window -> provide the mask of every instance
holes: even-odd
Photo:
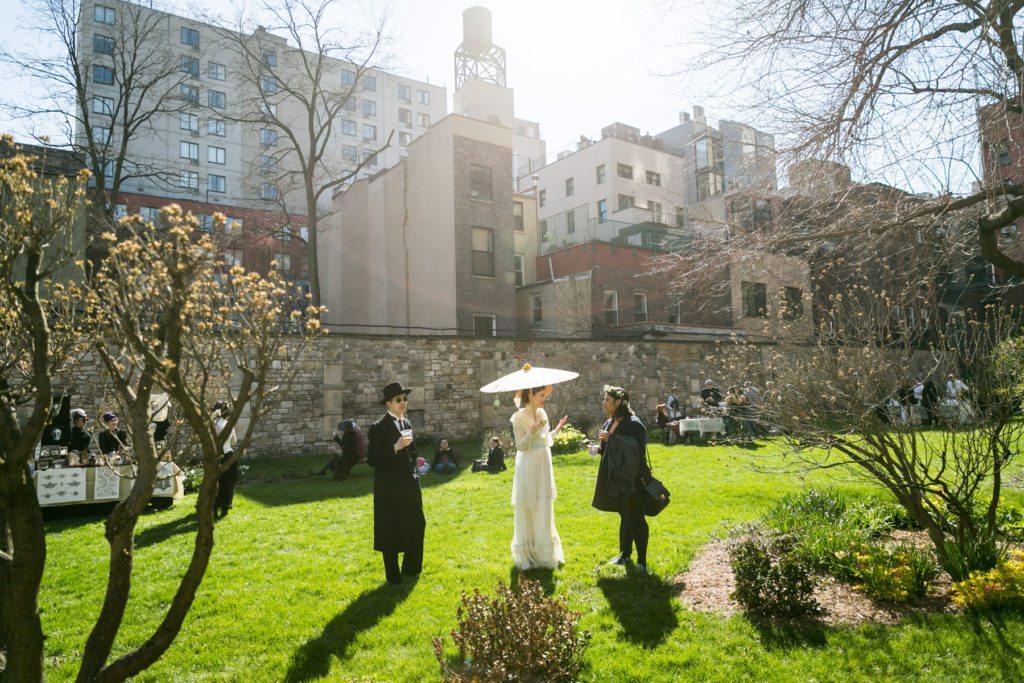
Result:
[[[398,85],[396,89],[396,94],[398,99],[402,101],[411,103],[412,99],[412,95],[411,88],[405,85]]]
[[[106,160],[103,164],[103,174],[105,178],[112,178],[114,169],[114,160]]]
[[[292,232],[289,226],[282,226],[278,234],[280,241],[284,244],[291,244],[292,240]]]
[[[227,267],[243,266],[243,251],[240,249],[226,249],[224,253],[224,262]]]
[[[226,123],[223,119],[210,118],[207,126],[208,134],[220,137],[224,137],[226,134]]]
[[[548,234],[548,229],[547,220],[541,220],[539,223],[539,235],[542,242]]]
[[[277,137],[278,135],[276,130],[268,128],[264,128],[259,130],[260,142],[264,147],[275,146],[277,143]]]
[[[277,114],[277,105],[265,102],[261,102],[259,106],[260,113],[264,116],[268,117],[272,117],[276,118]]]
[[[356,125],[355,121],[347,119],[342,119],[341,124],[341,128],[342,134],[352,136],[356,136]]]
[[[363,116],[369,118],[376,117],[377,111],[376,102],[371,100],[364,99],[362,102],[362,110]]]
[[[94,96],[92,99],[92,112],[98,114],[112,116],[114,111],[114,102],[113,98],[98,96]]]
[[[406,132],[399,132],[399,145],[404,147],[409,145],[412,141],[412,137],[410,133]]]
[[[299,226],[299,238],[304,242],[308,242],[309,236],[309,230],[308,226]]]
[[[575,231],[575,215],[574,211],[569,211],[566,215],[566,226],[568,234],[573,234]]]
[[[198,49],[200,44],[200,36],[198,31],[183,26],[180,31],[180,36],[181,44],[188,45],[195,49]]]
[[[491,168],[474,164],[470,164],[469,174],[470,186],[470,198],[483,201],[492,201],[492,173]]]
[[[180,59],[180,71],[194,77],[198,77],[200,73],[200,63],[198,58],[183,55]]]
[[[532,297],[531,311],[532,309],[532,322],[537,323],[542,322],[543,318],[543,307],[542,296],[536,295]]]
[[[113,85],[114,83],[114,75],[112,69],[103,65],[95,64],[93,67],[93,81],[98,84]]]
[[[1010,165],[1011,161],[1009,140],[1002,140],[998,143],[997,148],[996,159],[998,166],[1002,167]]]
[[[355,145],[342,145],[342,156],[343,160],[350,161],[357,161],[358,157],[358,151]]]
[[[524,204],[521,202],[513,202],[514,229],[518,231],[524,231]]]
[[[200,231],[207,233],[211,233],[213,228],[213,217],[209,214],[198,214],[197,216],[199,228]]]
[[[225,220],[224,227],[225,233],[238,235],[241,234],[244,222],[242,218],[233,218],[229,216],[225,216]]]
[[[680,324],[681,321],[680,304],[677,302],[669,306],[668,320],[669,324]]]
[[[226,66],[222,64],[210,62],[208,65],[208,77],[213,80],[222,81],[226,81]]]
[[[275,157],[268,155],[260,155],[258,159],[259,166],[261,173],[277,173],[277,161]]]
[[[363,141],[375,141],[377,138],[377,126],[370,124],[363,124]]]
[[[180,144],[180,149],[179,154],[180,158],[187,159],[194,163],[198,163],[199,159],[199,145],[196,143],[182,141]]]
[[[377,86],[376,77],[368,75],[364,75],[362,79],[362,90],[370,92],[376,92]]]
[[[765,283],[759,283],[743,281],[741,287],[743,302],[743,313],[744,317],[757,317],[762,318],[767,317],[767,288]]]
[[[783,289],[783,318],[787,320],[794,320],[802,318],[803,312],[802,289],[798,287],[786,286]]]
[[[139,210],[140,215],[144,221],[155,224],[159,222],[160,212],[158,208],[152,207],[140,207]]]
[[[180,129],[192,132],[198,132],[199,128],[199,118],[196,114],[185,112],[180,113]]]
[[[474,337],[492,337],[496,336],[496,318],[492,315],[474,315]]]
[[[220,91],[210,90],[208,93],[208,107],[223,109],[226,107],[226,94]]]
[[[355,71],[344,69],[341,72],[341,82],[343,86],[350,87],[355,85],[356,75]]]
[[[260,195],[263,200],[275,200],[279,197],[278,188],[272,183],[266,182],[262,182]]]
[[[430,105],[430,92],[422,90],[417,90],[417,102],[422,105]]]
[[[521,254],[514,254],[514,263],[515,285],[518,286],[523,286],[524,282],[524,270],[525,256]]]
[[[277,56],[275,50],[264,49],[262,52],[262,60],[265,65],[273,67],[277,67]]]
[[[94,21],[102,24],[113,25],[115,21],[115,10],[111,8],[101,5],[94,5]]]
[[[605,167],[603,164],[596,167],[596,183],[601,184],[605,182],[606,176]]]
[[[262,75],[260,79],[260,89],[263,94],[276,94],[279,90],[279,86],[276,77],[269,75]]]
[[[618,300],[617,291],[613,290],[604,290],[604,311],[606,324],[611,325],[618,325]]]
[[[98,34],[94,34],[94,52],[101,54],[112,55],[114,51],[114,39],[110,37]]]
[[[568,178],[565,182],[565,187],[566,197],[571,197],[574,193],[574,178]]]
[[[697,169],[701,169],[709,167],[709,159],[708,155],[709,149],[708,138],[702,138],[695,143],[695,160]]]
[[[211,192],[222,193],[226,192],[226,180],[225,176],[212,174],[208,176],[208,190]]]
[[[369,168],[376,168],[378,164],[377,152],[370,150],[363,150],[363,160],[365,165]]]
[[[546,190],[540,190],[538,194],[538,199],[539,207],[543,208],[546,204]]]
[[[412,111],[408,109],[401,108],[400,107],[398,111],[399,115],[399,122],[404,125],[411,127],[412,123]]]
[[[634,313],[635,321],[640,323],[647,322],[648,318],[647,301],[647,295],[644,293],[634,293]]]
[[[634,206],[634,197],[631,195],[618,194],[618,209],[621,210],[627,209]]]
[[[624,178],[632,180],[633,178],[633,167],[625,164],[619,163],[617,166],[617,173],[618,177]]]
[[[647,205],[648,210],[652,213],[652,219],[656,222],[663,222],[663,205],[660,203],[652,200],[648,200]]]
[[[111,129],[107,127],[93,127],[93,142],[99,146],[104,146],[110,144]]]
[[[208,162],[210,163],[222,165],[226,163],[226,149],[221,147],[212,146],[208,146]]]
[[[647,184],[658,186],[661,187],[661,177],[660,173],[655,172],[651,171],[646,171],[646,180]]]
[[[493,230],[486,228],[472,227],[472,276],[494,277],[494,251]]]
[[[198,192],[198,188],[199,176],[198,172],[192,171],[181,171],[179,178],[179,188],[182,189],[194,192]]]
[[[273,253],[273,260],[276,265],[278,270],[284,273],[289,273],[291,270],[291,258],[290,254],[284,253]]]
[[[128,208],[126,204],[121,203],[117,203],[115,206],[114,215],[115,219],[120,220],[125,218],[128,214]]]
[[[597,202],[597,212],[599,220],[607,219],[608,215],[607,200],[603,199]]]
[[[189,102],[189,103],[198,105],[199,101],[199,88],[197,87],[185,84],[180,84],[179,89],[179,93],[181,97]]]
[[[417,115],[417,125],[420,127],[426,128],[430,126],[430,118],[429,114],[418,112]]]

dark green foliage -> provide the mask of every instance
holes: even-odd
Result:
[[[567,610],[564,599],[545,597],[541,583],[520,577],[514,589],[507,586],[500,579],[493,599],[475,588],[472,595],[462,594],[462,603],[457,612],[458,626],[450,633],[459,653],[455,659],[445,656],[443,639],[433,638],[433,647],[444,681],[514,682],[567,682],[577,680],[584,667],[583,655],[590,639],[590,632],[577,630],[580,614]]]
[[[197,493],[202,482],[204,474],[202,465],[195,465],[183,468],[184,476],[184,492],[187,494]]]
[[[764,617],[797,617],[815,613],[820,609],[812,594],[815,587],[815,581],[810,568],[794,550],[794,538],[788,535],[774,534],[754,534],[736,544],[730,551],[731,564],[737,586],[731,597],[736,600],[751,614]]]

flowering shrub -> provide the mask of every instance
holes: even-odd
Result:
[[[774,617],[795,617],[817,612],[820,608],[812,594],[816,583],[810,569],[794,550],[794,540],[792,536],[768,534],[754,534],[740,542],[730,549],[731,565],[736,580],[736,589],[730,596],[739,602],[746,611],[759,616]]]
[[[984,572],[972,572],[968,578],[953,585],[953,601],[964,607],[981,608],[1010,603],[1021,603],[1024,599],[1024,550],[1015,550],[1010,552],[1009,557],[994,568]]]
[[[904,602],[925,596],[929,586],[938,574],[938,566],[930,554],[908,545],[901,545],[890,548],[877,545],[865,545],[853,554],[855,561],[852,570],[854,580],[860,582],[857,588],[878,599],[896,602]]]
[[[554,445],[551,451],[555,454],[562,454],[575,453],[584,450],[586,442],[586,435],[567,422],[562,428],[553,438]]]
[[[203,479],[204,474],[201,464],[184,468],[184,482],[183,484],[185,494],[197,493]]]
[[[491,598],[475,588],[472,595],[463,594],[457,614],[458,626],[450,632],[458,651],[457,658],[445,657],[442,638],[434,638],[432,644],[435,655],[441,666],[442,679],[447,682],[475,681],[486,682],[511,681],[544,681],[567,682],[579,680],[584,666],[583,654],[590,640],[590,632],[576,630],[580,615],[567,609],[563,598],[546,598],[539,582],[520,578],[514,589],[499,581],[495,596]]]

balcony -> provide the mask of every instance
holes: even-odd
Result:
[[[542,222],[541,250],[544,254],[562,248],[593,241],[675,252],[685,251],[692,242],[699,238],[699,234],[693,230],[675,227],[676,215],[653,212],[645,209],[633,208],[618,212],[615,216],[630,217],[633,221],[604,218],[590,218],[585,215],[586,207],[578,207],[576,210],[550,217]]]

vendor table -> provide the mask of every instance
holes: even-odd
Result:
[[[135,481],[135,465],[52,468],[33,472],[39,504],[43,507],[123,500],[128,496]],[[173,462],[161,462],[154,487],[154,498],[182,499],[184,493],[184,473]]]

